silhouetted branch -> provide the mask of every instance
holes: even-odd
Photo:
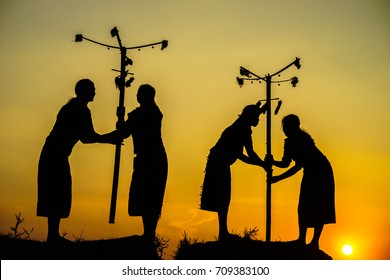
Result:
[[[259,229],[256,227],[252,228],[248,228],[250,229],[245,228],[243,234],[243,238],[253,240],[257,240],[257,237],[256,237],[258,234]]]
[[[74,240],[77,242],[81,242],[85,241],[85,239],[83,235],[83,231],[82,230],[79,236],[77,236],[73,235]]]
[[[164,250],[169,247],[168,242],[169,244],[169,239],[167,240],[162,237],[161,236],[157,234],[155,239],[155,243],[157,250],[158,255],[162,260],[162,258],[164,254]]]
[[[18,213],[20,214],[15,214],[16,221],[15,226],[12,227],[12,225],[10,228],[12,232],[12,234],[11,234],[13,238],[18,239],[22,237],[24,234],[26,237],[26,239],[29,239],[30,235],[33,231],[34,230],[33,227],[30,231],[26,230],[23,226],[23,231],[19,231],[19,227],[23,222],[25,218],[24,219],[21,215],[21,212]]]

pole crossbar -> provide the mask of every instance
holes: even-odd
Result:
[[[145,48],[148,47],[152,47],[158,45],[162,45],[162,49],[164,49],[168,46],[168,42],[167,40],[163,40],[159,42],[142,45],[129,47],[125,47],[126,50],[139,49]],[[76,42],[80,42],[80,40],[84,40],[100,45],[108,48],[117,49],[121,49],[121,45],[120,47],[103,43],[90,39],[80,34],[78,34],[75,36],[79,39],[76,39]]]
[[[287,69],[293,65],[294,65],[298,68],[296,69],[300,69],[301,65],[300,64],[300,58],[297,57],[295,60],[296,61],[294,61],[282,69],[275,73],[271,75],[270,76],[272,77],[279,74]]]

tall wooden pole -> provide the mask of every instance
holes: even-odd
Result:
[[[124,103],[125,93],[125,87],[129,87],[134,78],[129,79],[126,83],[126,77],[128,73],[126,70],[126,65],[132,65],[132,61],[127,58],[126,54],[127,50],[134,49],[140,50],[142,48],[149,47],[153,47],[161,44],[161,51],[168,47],[168,41],[164,40],[160,42],[149,44],[132,47],[127,47],[122,46],[122,43],[120,38],[118,29],[115,26],[111,31],[111,36],[117,38],[119,46],[114,46],[98,42],[85,37],[81,34],[76,34],[75,38],[75,42],[82,42],[84,39],[91,42],[108,48],[119,49],[121,54],[121,59],[120,76],[115,79],[115,83],[119,89],[119,103],[116,114],[117,116],[117,125],[120,126],[124,123],[125,109]],[[114,165],[114,169],[112,189],[110,208],[109,223],[115,223],[115,217],[117,197],[119,177],[120,160],[121,150],[121,143],[116,144]]]
[[[119,81],[118,85],[119,89],[119,104],[117,108],[117,120],[120,127],[124,122],[125,108],[124,104],[125,90],[126,66],[126,48],[122,47],[121,41],[118,32],[116,35],[120,46],[121,56],[121,67]],[[109,219],[109,223],[113,224],[115,221],[116,207],[118,187],[119,177],[120,164],[121,148],[121,143],[116,144],[115,154],[114,169],[112,189],[111,198]]]
[[[271,157],[272,153],[271,152],[271,76],[267,74],[266,79],[266,100],[267,104],[266,113],[266,156]],[[266,242],[270,242],[271,238],[271,200],[272,168],[271,166],[267,168],[266,173]]]
[[[262,80],[266,82],[266,147],[266,158],[272,158],[271,145],[271,116],[272,118],[271,109],[271,91],[272,77],[279,74],[287,69],[293,65],[300,69],[300,59],[297,57],[294,61],[282,69],[275,73],[271,75],[269,74],[264,77],[262,77],[254,73],[243,67],[240,67],[240,74],[248,78],[241,78],[237,77],[236,80],[241,87],[244,83],[244,80]],[[271,165],[269,165],[266,170],[266,241],[268,244],[271,240],[271,198],[272,174],[273,170]],[[286,82],[290,81],[294,88],[298,82],[298,77],[294,77],[288,80],[278,81],[279,82]],[[279,107],[275,110],[278,111],[281,103],[279,103]]]

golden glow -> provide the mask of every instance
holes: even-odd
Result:
[[[325,226],[320,242],[321,249],[336,259],[346,258],[339,248],[348,243],[356,249],[348,258],[361,259],[390,259],[390,192],[388,175],[390,164],[390,84],[388,80],[390,69],[389,4],[382,1],[320,1],[203,0],[129,1],[87,1],[71,0],[65,1],[37,0],[33,1],[3,1],[0,5],[0,62],[0,120],[1,126],[0,149],[0,232],[7,232],[14,222],[14,214],[21,212],[25,219],[24,228],[35,228],[31,237],[42,241],[46,234],[46,220],[35,215],[37,162],[44,140],[52,128],[59,108],[73,96],[75,82],[83,77],[95,81],[96,97],[90,107],[96,131],[102,134],[115,128],[118,94],[114,81],[119,64],[119,52],[85,42],[74,43],[74,34],[82,34],[89,38],[111,44],[117,43],[110,35],[111,28],[118,27],[124,46],[139,45],[167,39],[170,45],[162,52],[159,48],[129,51],[128,55],[135,63],[129,70],[135,74],[134,84],[126,90],[125,105],[128,112],[136,107],[135,91],[140,84],[151,83],[157,90],[156,100],[163,114],[163,136],[169,162],[168,180],[161,219],[157,231],[170,241],[169,250],[173,252],[184,231],[200,240],[212,240],[217,234],[217,214],[199,210],[199,196],[208,152],[225,128],[232,123],[245,105],[265,98],[265,85],[256,83],[239,88],[235,81],[241,65],[261,75],[275,72],[294,60],[296,56],[301,58],[301,70],[292,68],[282,74],[281,80],[297,76],[300,81],[295,89],[288,84],[272,85],[272,95],[283,100],[279,115],[272,115],[272,152],[276,160],[282,158],[284,137],[280,124],[282,116],[293,113],[300,116],[303,128],[309,132],[333,166],[336,183],[336,224]],[[90,239],[142,234],[141,218],[127,216],[127,201],[132,169],[132,139],[127,139],[122,150],[116,224],[108,224],[114,153],[112,146],[77,144],[70,158],[73,183],[73,203],[70,217],[61,223],[61,232],[67,232],[69,238],[82,232],[85,238]],[[259,239],[265,239],[265,174],[263,170],[237,162],[232,168],[232,197],[228,223],[229,229],[240,233],[247,227],[258,227]],[[272,187],[272,221],[271,240],[295,240],[298,235],[297,206],[302,172]],[[262,116],[259,126],[253,129],[254,148],[262,158],[265,152],[265,120]],[[282,170],[275,168],[273,173],[280,174]]]

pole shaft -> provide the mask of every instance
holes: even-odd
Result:
[[[271,77],[269,74],[266,78],[266,98],[267,102],[266,121],[266,156],[272,156],[271,149],[271,93]],[[271,238],[271,187],[272,171],[272,167],[268,167],[266,177],[266,242],[270,242]]]
[[[121,145],[117,143],[116,147],[115,152],[114,171],[112,189],[111,197],[110,210],[109,219],[109,223],[113,224],[115,223],[116,207],[117,197],[119,178],[120,157],[121,151]]]
[[[114,169],[112,189],[110,208],[109,221],[111,224],[115,223],[116,206],[119,178],[120,163],[121,149],[121,143],[116,145],[115,154]],[[117,109],[117,113],[118,123],[120,125],[124,123],[125,108],[124,105],[125,89],[126,67],[125,63],[126,59],[126,48],[121,47],[121,72],[119,86],[119,104]],[[119,43],[120,41],[119,37],[118,39]]]

